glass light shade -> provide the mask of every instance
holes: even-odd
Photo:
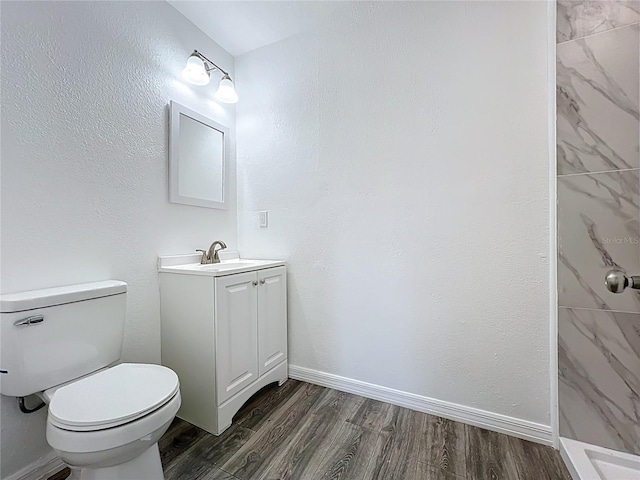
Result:
[[[182,72],[182,78],[189,83],[200,86],[207,85],[210,80],[210,75],[207,71],[203,60],[193,53],[189,58],[185,67]]]
[[[237,103],[238,97],[232,80],[228,75],[224,75],[221,80],[218,88],[215,94],[215,98],[220,101],[226,103]]]

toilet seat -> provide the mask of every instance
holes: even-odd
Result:
[[[62,456],[89,453],[104,452],[108,455],[120,448],[128,449],[127,445],[143,441],[147,442],[154,433],[161,429],[164,434],[164,427],[170,425],[181,405],[180,391],[167,402],[167,403],[143,417],[116,427],[100,430],[79,432],[60,428],[47,421],[46,437],[50,446]]]
[[[176,395],[179,389],[178,377],[172,370],[162,366],[146,364],[128,364],[124,363],[107,369],[62,387],[56,390],[49,406],[48,422],[61,429],[79,432],[87,432],[108,429],[132,422],[162,407]]]

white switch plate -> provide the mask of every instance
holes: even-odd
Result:
[[[268,228],[268,211],[260,211],[259,214],[260,224],[260,228]]]

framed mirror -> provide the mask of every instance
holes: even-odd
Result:
[[[228,170],[227,159],[230,153],[230,139],[229,128],[171,100],[169,110],[170,125],[169,140],[169,201],[174,203],[221,209],[227,209],[227,176]]]

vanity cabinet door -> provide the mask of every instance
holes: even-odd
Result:
[[[216,278],[215,322],[216,374],[217,405],[220,405],[258,378],[258,339],[257,308],[258,284],[256,271]]]
[[[284,266],[258,271],[259,286],[258,291],[258,334],[259,344],[258,348],[259,358],[259,375],[261,376],[287,358],[287,312],[286,289],[286,270]]]

